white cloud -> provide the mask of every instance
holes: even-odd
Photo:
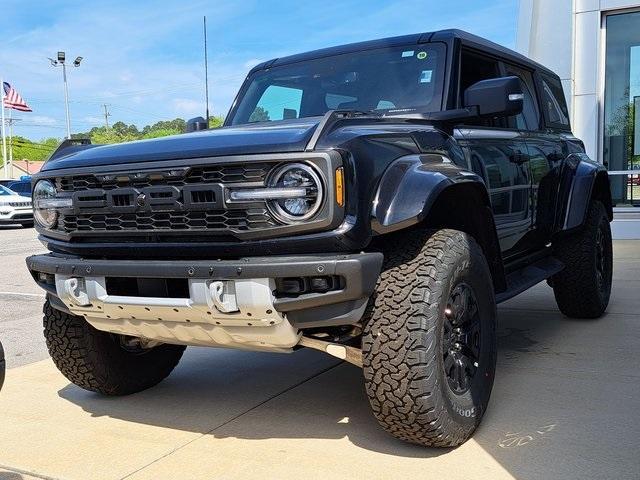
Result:
[[[191,99],[182,98],[178,98],[173,100],[173,105],[175,110],[178,115],[188,115],[203,114],[205,109],[203,101],[198,101]]]
[[[48,116],[36,115],[30,115],[27,117],[23,117],[24,119],[29,121],[29,123],[45,125],[55,125],[58,123],[56,119]]]
[[[245,67],[247,71],[259,64],[265,61],[266,60],[252,58],[252,59],[247,60],[244,64],[244,68]]]
[[[83,119],[85,123],[91,124],[102,125],[104,122],[104,117],[92,116],[85,116]]]

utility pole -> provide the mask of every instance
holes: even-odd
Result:
[[[107,131],[109,128],[109,122],[108,117],[111,116],[111,115],[108,110],[108,104],[103,104],[104,112],[105,124]]]
[[[12,118],[12,108],[9,111],[9,117],[6,121],[8,122],[9,130],[9,155],[8,168],[9,176],[13,176],[13,125],[17,122],[21,120]]]
[[[209,127],[209,120],[210,116],[209,109],[208,79],[208,66],[207,43],[207,37],[206,16],[204,16],[203,19],[204,44],[204,55],[205,77],[205,92],[206,114],[206,123],[208,129]]]

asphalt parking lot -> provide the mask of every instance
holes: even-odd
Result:
[[[381,432],[369,413],[358,369],[317,352],[303,350],[291,355],[264,354],[217,349],[190,348],[174,373],[157,387],[129,397],[104,398],[72,386],[49,362],[41,332],[41,292],[35,287],[24,265],[24,256],[43,250],[32,229],[0,229],[0,337],[6,349],[9,369],[4,389],[0,393],[0,479],[41,478],[72,479],[148,479],[171,478],[276,479],[294,478],[381,479],[411,478],[482,479],[640,479],[640,457],[636,451],[640,434],[640,349],[640,242],[620,241],[615,243],[614,289],[608,314],[599,320],[579,321],[566,319],[557,311],[551,289],[544,283],[499,307],[499,355],[497,376],[489,410],[474,438],[456,450],[433,450],[406,445]]]

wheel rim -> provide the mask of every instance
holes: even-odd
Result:
[[[605,285],[606,263],[605,236],[601,225],[596,232],[596,250],[595,254],[596,270],[596,275],[598,286],[600,291],[604,291]]]
[[[450,293],[444,312],[443,345],[443,357],[444,369],[448,384],[453,393],[461,395],[467,392],[478,369],[481,347],[480,339],[481,325],[479,311],[475,293],[467,283],[460,283]]]

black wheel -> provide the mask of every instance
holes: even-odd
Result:
[[[609,221],[605,208],[601,202],[595,201],[590,204],[585,226],[578,232],[561,239],[554,247],[554,255],[565,264],[565,269],[552,277],[552,284],[556,301],[560,311],[568,317],[577,318],[598,318],[605,312],[610,298],[612,279],[612,239]]]
[[[375,417],[385,430],[400,439],[429,447],[450,447],[459,445],[469,438],[479,423],[487,407],[494,378],[496,359],[496,307],[491,277],[483,252],[471,236],[459,231],[443,230],[432,232],[415,230],[397,237],[385,249],[385,264],[365,317],[363,340],[363,364],[366,391]]]
[[[44,333],[49,353],[60,372],[73,383],[84,389],[107,395],[126,395],[152,387],[168,376],[178,363],[184,351],[184,346],[164,344],[151,348],[143,349],[136,345],[131,338],[100,331],[91,326],[84,318],[53,309],[47,300],[43,308],[44,316]]]

